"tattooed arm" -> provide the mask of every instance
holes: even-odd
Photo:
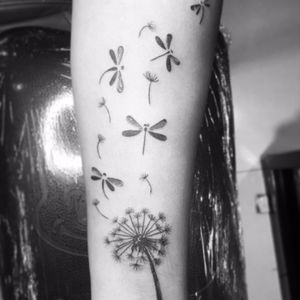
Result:
[[[207,95],[215,44],[221,9],[221,0],[130,0],[89,0],[74,0],[72,50],[72,69],[75,100],[79,126],[87,191],[89,254],[93,299],[163,299],[186,300],[186,257],[188,208],[191,197],[193,168],[198,133]]]

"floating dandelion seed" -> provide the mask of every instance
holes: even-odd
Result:
[[[93,204],[98,212],[101,216],[108,220],[109,218],[102,213],[99,207],[100,201],[98,199],[94,199],[93,202]]]
[[[100,144],[101,144],[105,141],[105,137],[100,134],[98,134],[97,139],[98,137],[97,143],[97,147],[96,145],[97,151],[97,152],[99,159],[101,159],[100,150]]]
[[[149,81],[148,94],[148,102],[150,106],[151,104],[151,91],[152,83],[156,83],[159,82],[159,79],[157,75],[155,74],[153,74],[148,71],[144,74],[144,75],[147,80]]]
[[[150,175],[145,173],[141,175],[140,178],[141,181],[146,181],[149,187],[149,191],[151,195],[153,190],[152,188],[152,185],[149,179],[148,178],[149,176]]]
[[[150,22],[149,22],[140,29],[139,33],[139,37],[141,37],[143,31],[148,28],[150,31],[154,31],[156,30],[156,26],[152,21]]]
[[[209,0],[198,0],[198,4],[191,5],[191,9],[192,11],[196,11],[196,15],[199,15],[200,13],[200,25],[204,19],[205,9],[210,7],[210,5]]]
[[[102,97],[98,104],[99,109],[100,108],[104,107],[108,115],[109,121],[110,124],[111,122],[111,117],[110,112],[106,104],[106,101],[104,97]]]
[[[143,266],[148,262],[153,278],[157,296],[157,300],[162,300],[162,294],[159,280],[156,269],[162,262],[162,257],[166,256],[166,248],[169,242],[167,237],[171,231],[171,227],[166,222],[166,217],[163,213],[159,213],[157,217],[151,214],[148,209],[143,209],[139,212],[135,212],[131,207],[125,211],[125,216],[120,222],[118,218],[114,219],[116,226],[112,233],[107,237],[105,239],[105,244],[109,245],[113,245],[113,257],[117,262],[121,262],[127,260],[130,266],[136,271],[142,270]]]

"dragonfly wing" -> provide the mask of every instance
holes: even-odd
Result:
[[[171,64],[171,58],[170,60],[171,55],[168,55],[166,62],[166,66],[168,71],[171,72],[172,69]]]
[[[118,49],[118,59],[117,63],[120,64],[122,60],[124,52],[124,47],[123,46],[119,46]]]
[[[120,180],[115,178],[108,177],[108,181],[112,183],[112,184],[116,186],[121,187],[124,185],[123,181]]]
[[[151,130],[156,130],[162,128],[167,124],[167,120],[165,119],[164,119],[160,121],[149,128]]]
[[[111,87],[113,85],[116,80],[118,74],[117,70],[113,75],[109,83]]]
[[[180,61],[178,59],[172,55],[171,54],[170,58],[176,65],[180,65]]]
[[[117,64],[117,61],[115,53],[111,48],[109,51],[110,56],[114,63],[115,64]]]
[[[131,116],[127,116],[126,118],[129,123],[134,126],[140,128],[138,129],[142,130],[142,126]]]
[[[167,38],[166,41],[168,50],[169,49],[172,41],[173,36],[171,35],[173,34],[167,34]]]
[[[105,182],[108,188],[112,191],[116,190],[115,189],[113,185],[107,180]]]
[[[167,137],[165,135],[157,133],[150,131],[148,131],[151,136],[161,141],[166,141],[167,139]]]
[[[97,181],[101,179],[100,177],[93,175],[91,177],[92,180]]]
[[[141,131],[142,130],[125,130],[127,131],[123,131],[122,134],[122,135],[126,137],[130,137],[138,135]]]
[[[155,39],[158,45],[162,48],[166,50],[166,47],[164,43],[161,39],[160,37],[156,36]]]
[[[98,168],[92,167],[92,172],[96,174],[97,176],[101,178],[102,177],[102,173],[97,169]]]
[[[122,93],[124,89],[124,85],[121,72],[119,70],[118,74],[118,78],[117,91],[120,93]]]

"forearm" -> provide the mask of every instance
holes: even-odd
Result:
[[[164,299],[186,299],[185,282],[187,211],[192,189],[193,162],[201,118],[206,99],[214,50],[214,45],[221,7],[221,1],[214,1],[203,10],[204,14],[201,24],[202,12],[197,15],[186,0],[176,1],[130,1],[126,0],[90,1],[76,0],[74,6],[72,52],[72,71],[87,190],[89,249],[93,299],[156,299],[158,281]],[[144,26],[151,21],[155,24],[155,32],[151,26]],[[129,207],[140,214],[125,212]],[[118,217],[118,221],[112,222],[113,217]],[[143,268],[138,274],[135,269]]]

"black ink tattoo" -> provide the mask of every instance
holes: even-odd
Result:
[[[170,48],[173,36],[171,35],[173,34],[167,34],[166,40],[166,44],[164,43],[160,37],[156,36],[155,38],[156,42],[162,49],[166,50],[166,52],[150,60],[153,61],[162,57],[167,56],[166,62],[166,66],[168,71],[171,72],[172,68],[172,62],[176,64],[174,65],[180,65],[180,60],[173,55],[173,50]]]
[[[196,15],[199,15],[200,13],[200,25],[204,19],[205,9],[210,7],[210,5],[209,0],[198,0],[198,4],[191,5],[191,10],[196,12]]]
[[[115,66],[110,68],[104,72],[102,74],[99,80],[99,84],[101,84],[103,77],[109,72],[114,72],[113,76],[111,78],[109,83],[111,87],[116,81],[117,83],[117,91],[121,94],[124,90],[124,85],[123,81],[122,74],[121,72],[124,70],[124,66],[121,64],[124,52],[124,48],[123,46],[119,46],[117,52],[117,57],[115,53],[111,48],[109,51],[110,56]]]
[[[149,174],[145,174],[147,173],[143,174],[142,174],[140,178],[141,181],[145,181],[148,185],[149,187],[149,191],[151,195],[153,191],[152,185],[148,177],[149,177]]]
[[[138,128],[137,130],[127,130],[122,132],[122,135],[126,137],[132,137],[144,132],[143,146],[142,151],[143,156],[145,152],[146,140],[147,133],[148,133],[153,137],[161,141],[165,141],[168,139],[165,135],[154,132],[154,130],[157,130],[163,128],[167,124],[167,120],[165,119],[162,120],[152,126],[149,124],[140,125],[132,116],[127,116],[126,118],[129,123],[134,126]]]
[[[154,31],[156,30],[156,26],[153,22],[149,22],[141,28],[139,32],[139,35],[137,36],[141,37],[142,33],[145,29],[149,29],[150,31]]]
[[[109,110],[106,104],[106,101],[104,97],[102,97],[98,104],[99,109],[100,108],[104,107],[104,108],[106,111],[108,115],[109,123],[111,123],[111,115]]]
[[[108,177],[106,173],[101,173],[97,168],[93,167],[92,168],[92,173],[95,174],[91,176],[91,179],[95,181],[101,181],[101,185],[103,194],[105,197],[105,198],[109,199],[106,193],[105,186],[108,187],[111,192],[113,192],[115,191],[115,187],[113,186],[121,187],[124,185],[122,181],[119,179]]]
[[[100,208],[99,207],[100,201],[98,199],[94,199],[93,202],[93,204],[100,215],[104,218],[108,220],[109,220],[109,218],[101,212]]]
[[[128,261],[130,267],[137,271],[142,269],[144,265],[148,263],[152,274],[156,291],[157,300],[162,300],[162,293],[159,280],[156,269],[162,262],[162,258],[166,256],[166,249],[169,243],[168,236],[171,232],[171,227],[166,222],[166,217],[163,213],[159,213],[157,217],[150,213],[148,209],[144,209],[139,212],[135,212],[132,208],[126,210],[125,218],[120,219],[116,218],[112,221],[117,225],[105,240],[105,244],[113,246],[113,257],[117,262]]]
[[[97,152],[99,159],[101,159],[100,150],[100,144],[104,142],[105,140],[105,138],[100,134],[98,134],[97,138],[98,138],[97,142],[97,146],[96,149],[97,147]]]
[[[155,74],[153,74],[148,71],[144,74],[145,78],[149,81],[148,94],[148,102],[150,106],[151,104],[151,91],[152,83],[156,83],[159,82],[159,79],[157,75]]]

